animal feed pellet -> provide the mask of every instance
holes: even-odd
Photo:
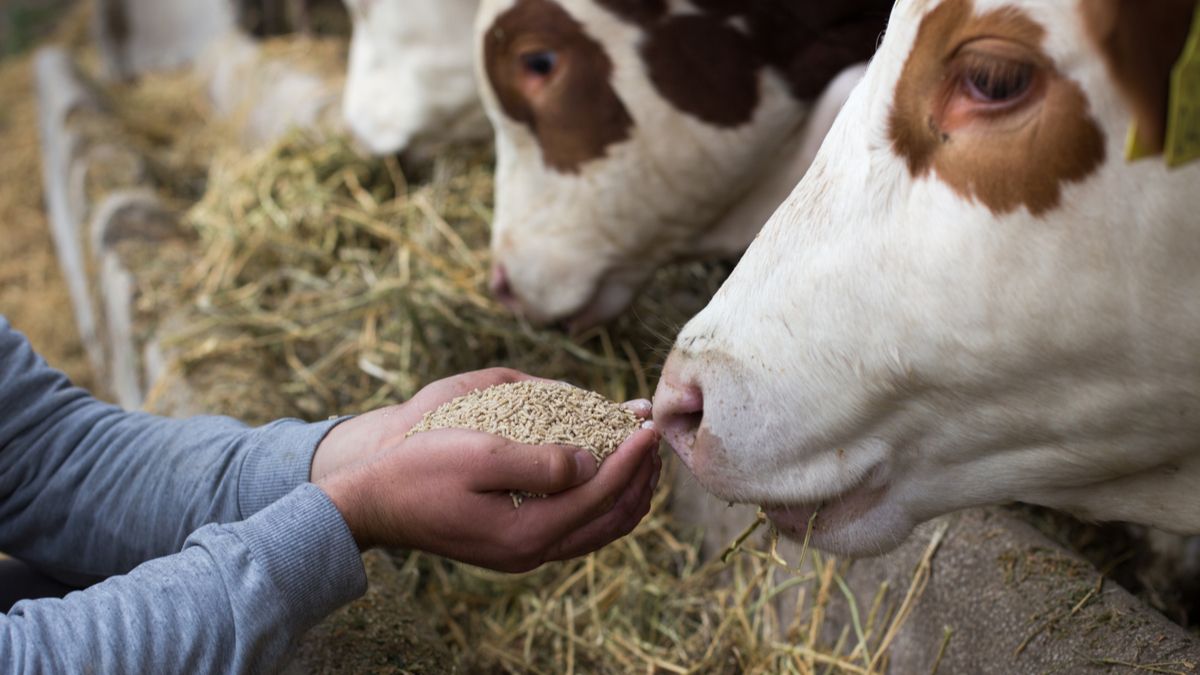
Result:
[[[632,412],[598,394],[565,383],[541,381],[521,381],[478,390],[455,399],[427,414],[407,435],[442,429],[470,429],[498,435],[517,442],[531,445],[558,444],[580,447],[591,452],[599,465],[641,425],[641,420]],[[519,505],[522,495],[514,494],[514,504]]]

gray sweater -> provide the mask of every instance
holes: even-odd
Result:
[[[228,418],[206,417],[180,421],[124,411],[93,399],[39,359],[25,339],[0,316],[0,550],[62,580],[81,584],[105,580],[62,599],[23,601],[0,617],[0,673],[206,673],[275,671],[282,665],[298,637],[325,615],[365,592],[366,582],[359,551],[345,523],[327,496],[307,481],[315,447],[335,422],[309,424],[287,419],[254,430]]]

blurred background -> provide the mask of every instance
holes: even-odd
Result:
[[[31,339],[35,347],[53,365],[65,371],[75,382],[106,396],[105,387],[97,387],[72,317],[68,295],[56,258],[46,217],[38,134],[37,105],[32,61],[35,48],[42,44],[63,44],[84,62],[98,60],[91,38],[96,32],[95,12],[106,12],[119,4],[108,0],[0,0],[0,234],[0,312]],[[237,22],[247,34],[259,37],[288,35],[333,36],[344,42],[351,33],[350,21],[342,0],[239,0]]]
[[[93,382],[70,311],[70,303],[55,257],[44,214],[36,118],[36,105],[29,55],[34,46],[66,28],[65,24],[78,3],[71,0],[0,0],[0,312],[30,337],[38,350],[54,365],[65,370],[77,382],[87,386]]]

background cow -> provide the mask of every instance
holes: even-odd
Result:
[[[763,504],[784,533],[801,537],[818,506],[813,542],[831,551],[869,555],[890,549],[924,519],[967,506],[1018,500],[1067,510],[1088,519],[1133,521],[1180,533],[1200,533],[1200,434],[1200,163],[1169,170],[1161,154],[1169,100],[1166,84],[1196,10],[1195,0],[1136,2],[1129,0],[901,0],[893,12],[889,32],[862,85],[854,92],[803,182],[765,228],[714,300],[680,335],[657,394],[656,420],[703,486],[725,499]],[[1156,156],[1131,163],[1124,158],[1127,133],[1135,122],[1139,141]]]
[[[835,3],[808,0],[696,1],[638,0],[483,0],[476,24],[482,98],[498,136],[493,291],[510,305],[538,321],[565,321],[580,327],[603,321],[622,311],[658,265],[680,259],[739,254],[802,175],[837,110],[860,73],[851,72],[830,87],[837,74],[872,55],[893,0],[859,0]],[[813,101],[827,89],[826,99],[809,121]]]
[[[450,141],[486,138],[490,131],[478,99],[473,67],[472,26],[478,0],[344,0],[351,12],[353,27],[343,111],[346,122],[356,137],[372,152],[384,154],[408,150],[420,153],[421,147]]]

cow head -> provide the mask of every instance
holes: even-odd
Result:
[[[901,0],[893,11],[889,31],[862,84],[851,96],[806,177],[764,229],[710,305],[682,331],[659,386],[655,413],[669,440],[703,485],[726,499],[763,504],[782,532],[801,537],[815,511],[814,543],[832,551],[860,555],[886,551],[904,539],[916,523],[962,507],[1019,500],[1070,510],[1086,518],[1136,521],[1183,533],[1200,533],[1200,189],[1200,163],[1169,170],[1161,155],[1129,163],[1125,156],[1127,133],[1135,123],[1143,146],[1162,149],[1169,69],[1179,59],[1196,1],[1072,0]]]
[[[788,163],[801,142],[808,105],[841,70],[870,56],[882,27],[891,0],[858,0],[844,3],[746,2],[638,0],[483,0],[476,24],[480,77],[484,103],[497,134],[497,179],[493,242],[496,265],[493,286],[498,295],[533,318],[591,324],[620,313],[656,267],[671,260],[740,253],[795,181],[760,206],[760,215],[733,209],[753,200],[770,167]]]
[[[410,149],[411,145],[487,137],[487,123],[479,104],[472,63],[471,26],[478,0],[345,0],[353,19],[348,71],[342,112],[351,131],[372,152],[383,154]]]

